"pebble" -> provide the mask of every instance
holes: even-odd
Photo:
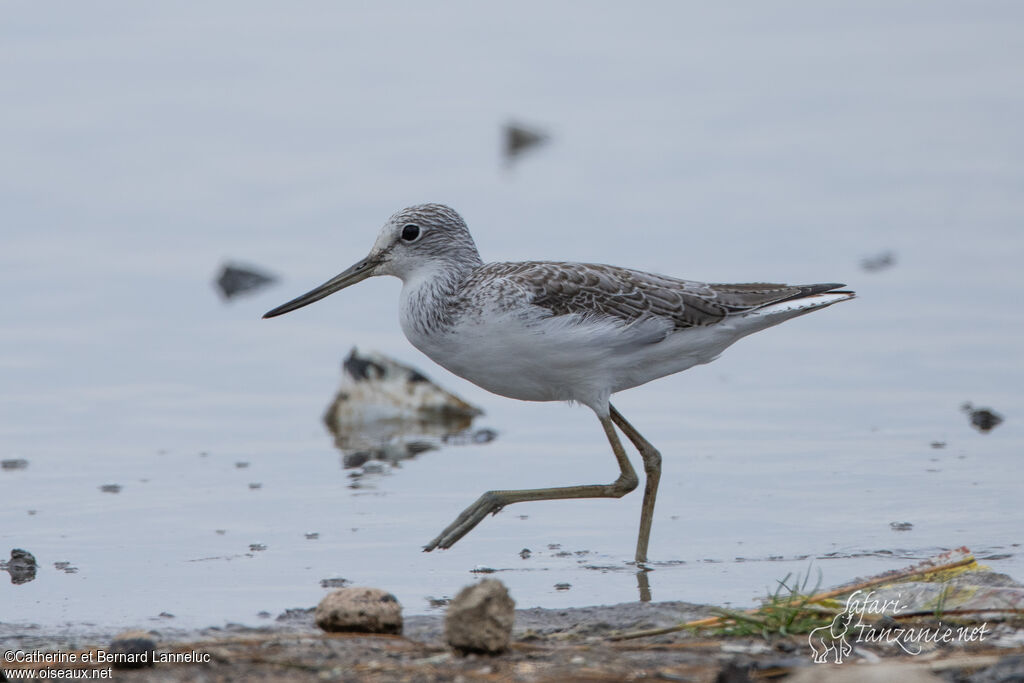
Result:
[[[115,659],[112,664],[115,669],[133,669],[153,666],[155,655],[156,644],[151,635],[147,631],[129,630],[114,636],[110,646],[110,654],[114,655]]]
[[[322,599],[315,611],[315,619],[318,627],[327,632],[353,632],[401,634],[403,625],[401,606],[394,595],[378,588],[366,587],[348,587],[333,591]]]
[[[478,653],[485,654],[498,654],[508,649],[513,625],[515,604],[503,583],[495,579],[486,579],[462,589],[449,605],[445,620],[445,638],[449,645],[460,654]]]

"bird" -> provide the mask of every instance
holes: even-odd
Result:
[[[449,548],[490,515],[511,504],[539,500],[621,497],[637,488],[639,481],[615,429],[619,430],[638,449],[646,476],[634,562],[647,564],[651,528],[661,472],[662,454],[610,403],[610,395],[714,360],[739,338],[856,296],[839,283],[796,285],[761,283],[711,284],[602,264],[551,261],[483,262],[465,221],[455,210],[441,203],[413,205],[393,214],[383,226],[367,256],[319,286],[265,313],[267,319],[304,307],[370,277],[390,275],[402,280],[398,321],[408,341],[440,366],[496,395],[527,401],[563,401],[587,406],[597,415],[620,471],[613,483],[485,492],[423,549]]]

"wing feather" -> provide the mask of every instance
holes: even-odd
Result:
[[[792,285],[765,283],[710,284],[601,264],[534,262],[492,263],[475,270],[464,284],[464,291],[494,287],[500,290],[513,290],[535,306],[545,309],[553,316],[576,314],[586,317],[604,317],[617,319],[627,324],[654,318],[671,321],[673,329],[713,325],[731,315],[740,314],[772,304],[837,289],[841,284]]]

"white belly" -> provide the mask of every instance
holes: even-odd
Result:
[[[612,322],[580,322],[572,316],[525,321],[515,314],[462,323],[450,331],[425,336],[403,323],[404,330],[411,343],[441,366],[491,392],[515,399],[535,401],[576,401],[597,409],[604,407],[611,393],[633,387],[714,359],[739,336],[731,325],[719,325],[712,328],[695,328],[666,334],[665,329],[631,328]]]
[[[498,304],[466,313],[452,326],[442,327],[441,331],[427,332],[413,322],[415,283],[406,282],[401,301],[401,326],[410,342],[441,366],[491,392],[511,398],[534,401],[578,401],[601,413],[606,412],[610,394],[714,360],[729,346],[742,337],[810,311],[852,297],[847,293],[827,293],[767,306],[745,314],[728,317],[712,325],[675,330],[667,318],[646,318],[628,325],[615,318],[583,319],[576,315],[548,316],[546,311],[526,303],[500,310]]]

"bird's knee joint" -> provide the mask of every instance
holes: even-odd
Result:
[[[662,457],[660,453],[657,449],[652,447],[641,453],[646,469],[657,468],[661,466],[662,461]]]
[[[491,514],[495,514],[503,508],[505,504],[504,499],[498,491],[491,490],[482,494],[478,502],[480,506],[491,512]]]
[[[639,481],[635,473],[629,472],[623,472],[612,485],[613,488],[618,497],[623,496],[637,488]]]

